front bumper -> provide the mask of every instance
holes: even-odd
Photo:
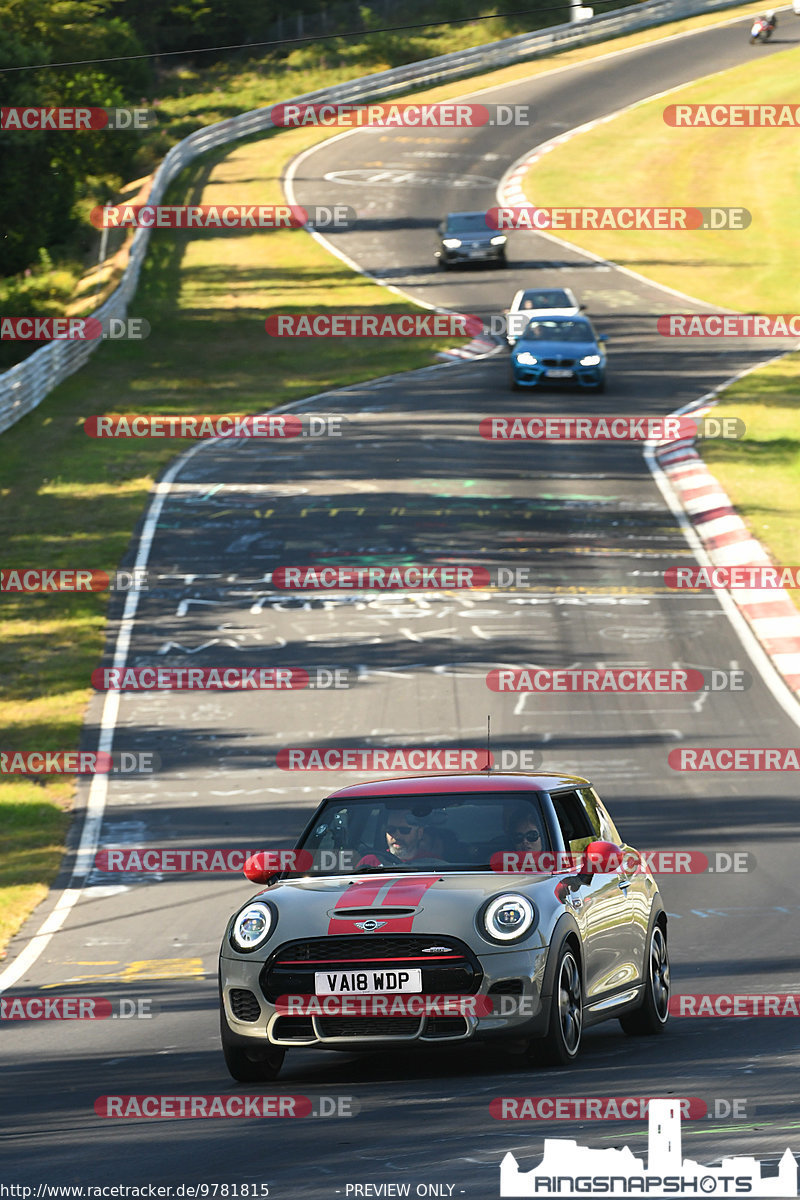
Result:
[[[536,945],[528,949],[476,955],[482,974],[477,990],[459,994],[468,1011],[471,997],[491,997],[492,1015],[465,1015],[367,1016],[285,1015],[264,993],[263,981],[264,961],[222,956],[220,962],[221,995],[225,1018],[232,1034],[249,1044],[266,1042],[285,1047],[353,1048],[414,1043],[425,1045],[500,1037],[538,1037],[547,1031],[548,1005],[542,991],[548,947]]]
[[[566,385],[592,389],[603,384],[605,373],[604,368],[600,366],[583,367],[578,365],[568,368],[549,368],[538,364],[525,366],[514,363],[511,368],[514,382],[519,386],[526,387]],[[551,370],[569,370],[569,375],[552,375]]]
[[[441,248],[436,255],[444,262],[450,264],[492,261],[501,261],[505,256],[505,245],[494,246],[488,244],[475,247],[467,246],[451,249]]]

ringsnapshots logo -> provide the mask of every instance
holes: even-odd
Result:
[[[84,422],[84,432],[91,438],[182,438],[197,439],[236,438],[285,440],[298,439],[312,440],[344,436],[348,419],[340,414],[275,414],[265,413],[253,415],[238,414],[196,415],[141,414],[129,413],[125,414],[109,414],[87,418]]]
[[[104,340],[117,341],[124,340],[139,341],[149,337],[151,330],[150,323],[144,318],[89,317],[51,318],[29,317],[16,317],[3,314],[0,318],[0,341],[17,341]]]
[[[311,127],[332,128],[414,128],[481,128],[489,126],[512,127],[529,127],[533,122],[533,110],[529,105],[483,104],[460,101],[438,103],[396,102],[361,105],[325,103],[309,104],[288,103],[273,106],[270,113],[273,126],[286,128]]]
[[[592,230],[658,231],[745,230],[751,223],[753,217],[747,209],[740,207],[662,207],[640,206],[598,207],[561,207],[541,208],[531,205],[518,207],[493,207],[486,211],[487,227],[503,232],[514,231],[563,231]]]
[[[51,132],[120,131],[144,130],[154,128],[156,124],[155,110],[139,107],[66,106],[10,107],[3,106],[0,110],[0,131]]]
[[[352,229],[357,221],[357,214],[352,207],[344,205],[322,206],[270,205],[169,205],[126,204],[98,206],[91,210],[90,222],[96,229],[136,229],[140,228],[199,231],[210,230],[281,230],[310,228],[316,230],[341,231]]]
[[[708,1167],[693,1160],[683,1158],[681,1132],[682,1100],[674,1098],[651,1098],[649,1103],[647,1164],[627,1147],[596,1149],[579,1145],[575,1140],[546,1138],[541,1163],[531,1170],[522,1171],[514,1154],[507,1152],[500,1165],[500,1197],[525,1197],[595,1195],[607,1197],[742,1196],[772,1198],[797,1196],[797,1161],[789,1148],[781,1156],[777,1176],[764,1176],[761,1165],[754,1157],[723,1157],[718,1167]]]

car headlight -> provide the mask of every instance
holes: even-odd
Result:
[[[537,358],[527,351],[521,351],[516,357],[516,362],[523,365],[536,365],[538,361]]]
[[[276,917],[271,906],[264,901],[253,901],[246,906],[236,915],[231,929],[230,938],[231,943],[236,950],[242,952],[252,951],[262,945],[275,927]]]
[[[499,235],[492,238],[491,242],[492,245],[502,245],[506,243],[507,239],[506,235]]]
[[[601,358],[599,355],[594,354],[583,357],[580,361],[580,365],[585,366],[596,366],[600,364]]]
[[[460,239],[454,238],[445,238],[442,243],[445,248],[450,249],[454,249],[460,247],[462,243]]]
[[[506,893],[492,899],[487,905],[483,913],[483,926],[486,936],[492,941],[505,943],[522,938],[535,927],[537,915],[533,904],[522,894]]]

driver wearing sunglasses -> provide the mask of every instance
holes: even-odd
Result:
[[[516,850],[533,851],[537,851],[541,849],[542,843],[542,838],[539,830],[527,820],[512,832],[512,837],[514,844]]]
[[[402,861],[409,861],[420,856],[420,849],[424,833],[424,827],[415,821],[412,814],[403,810],[398,811],[390,811],[387,816],[386,833],[386,842],[388,851]]]

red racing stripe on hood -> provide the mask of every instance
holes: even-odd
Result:
[[[361,880],[349,885],[339,898],[329,921],[328,935],[366,932],[359,928],[354,917],[338,916],[338,910],[359,907],[384,907],[417,906],[425,893],[439,877],[435,875],[413,876],[394,881],[380,880]],[[380,933],[412,932],[415,913],[404,916],[387,917],[381,924]],[[378,899],[379,894],[384,888],[388,888],[382,898]]]

